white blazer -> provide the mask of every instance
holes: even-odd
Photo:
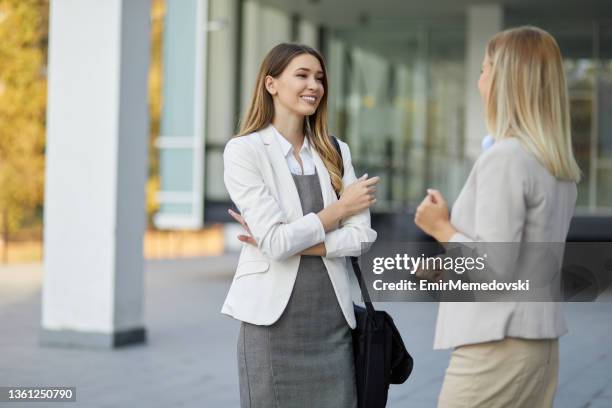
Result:
[[[459,231],[448,241],[465,243],[476,242],[498,243],[511,242],[565,242],[574,210],[577,194],[576,183],[561,181],[552,176],[545,167],[514,138],[499,140],[478,158],[452,209],[451,224]],[[462,303],[440,303],[437,321],[434,348],[441,349],[514,337],[530,339],[544,339],[557,338],[567,331],[565,322],[558,303],[546,302],[466,302]],[[520,254],[516,264],[521,265]]]
[[[355,328],[355,319],[349,284],[349,279],[345,256],[357,256],[376,239],[377,234],[370,226],[369,209],[343,220],[338,228],[326,233],[317,215],[313,213],[303,214],[297,189],[272,127],[268,126],[260,131],[231,139],[226,145],[224,153],[224,181],[231,198],[249,226],[259,247],[244,244],[234,278],[222,308],[221,312],[242,321],[259,325],[271,325],[281,316],[290,298],[300,261],[299,252],[324,241],[327,253],[323,259],[340,306],[350,328]],[[322,191],[324,206],[328,206],[337,200],[328,171],[314,148],[312,153]],[[343,185],[347,186],[356,180],[348,145],[339,140],[344,164]]]

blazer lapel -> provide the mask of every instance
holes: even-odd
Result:
[[[275,135],[274,130],[270,124],[269,126],[259,131],[260,136],[266,148],[267,153],[278,182],[278,196],[290,205],[282,206],[287,210],[287,215],[290,221],[294,220],[303,216],[300,198],[292,176],[284,156]]]
[[[324,205],[325,208],[332,203],[337,200],[336,196],[331,183],[331,179],[329,173],[322,160],[318,154],[313,144],[311,142],[311,150],[313,158],[314,163],[316,168],[321,188]]]

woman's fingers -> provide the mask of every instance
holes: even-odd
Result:
[[[429,195],[425,196],[421,203],[419,205],[417,209],[422,209],[427,206],[427,205],[431,203],[431,200]]]
[[[237,236],[238,240],[239,240],[242,242],[252,245],[257,246],[257,242],[255,240],[252,236],[242,234]]]
[[[234,219],[238,222],[244,227],[246,228],[247,227],[246,220],[245,222],[243,217],[242,219],[242,215],[241,215],[236,212],[231,210],[227,210],[227,211],[232,217]]]
[[[228,212],[232,218],[233,218],[238,222],[242,224],[244,223],[244,221],[243,217],[239,214],[230,209],[228,209]]]
[[[437,204],[438,203],[443,204],[445,201],[442,195],[438,190],[434,189],[427,189],[428,196],[431,197],[432,201]]]
[[[415,274],[417,278],[432,281],[436,281],[440,279],[442,271],[433,269],[431,270],[423,269],[419,268],[416,272]]]
[[[358,179],[353,183],[349,186],[357,185],[355,186],[362,186],[367,187],[374,186],[380,181],[380,177],[377,176],[369,178],[364,178],[368,175],[367,174]]]
[[[228,209],[228,212],[232,218],[233,218],[242,225],[243,228],[250,234],[251,234],[250,230],[247,223],[246,222],[243,217],[239,214],[230,209]]]
[[[233,218],[237,221],[241,223],[245,222],[244,221],[243,218],[240,214],[233,211],[234,210],[229,209],[228,212],[232,217]]]
[[[346,215],[350,216],[360,212],[374,205],[377,201],[375,197],[377,189],[376,184],[380,181],[380,177],[367,178],[367,173],[348,186],[346,188],[339,199],[345,204]]]
[[[373,186],[377,184],[380,180],[380,177],[376,176],[363,181],[363,182],[365,186]]]

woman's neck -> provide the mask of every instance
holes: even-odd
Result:
[[[272,124],[281,135],[294,146],[294,151],[299,151],[303,145],[304,139],[304,130],[303,126],[305,117],[297,115],[275,115],[272,121]]]

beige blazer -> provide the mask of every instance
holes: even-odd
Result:
[[[451,214],[451,224],[460,232],[451,237],[451,242],[565,242],[575,207],[577,192],[576,183],[556,180],[516,138],[509,138],[497,142],[479,157],[453,207]],[[558,303],[545,302],[456,303],[440,303],[436,327],[434,348],[441,349],[514,337],[533,339],[556,338],[568,331]]]
[[[235,275],[221,311],[239,320],[258,325],[271,325],[280,317],[288,302],[297,274],[301,251],[321,242],[325,243],[327,254],[323,259],[340,306],[350,328],[356,327],[345,256],[357,256],[375,240],[377,234],[370,226],[370,214],[367,210],[343,220],[335,230],[326,233],[317,215],[313,213],[303,214],[299,195],[273,128],[269,126],[261,131],[231,139],[227,144],[224,153],[224,181],[231,198],[249,226],[258,246],[244,245],[239,260]],[[311,149],[320,184],[325,208],[337,200],[328,172],[316,150]],[[344,164],[343,184],[347,186],[356,180],[348,145],[339,140]]]

